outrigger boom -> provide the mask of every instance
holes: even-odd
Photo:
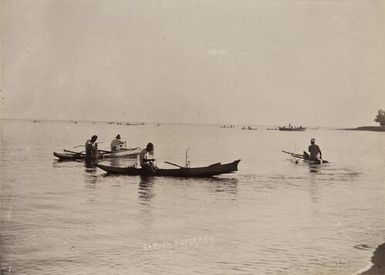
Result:
[[[296,158],[305,159],[304,155],[290,152],[282,150],[282,152],[290,155]]]

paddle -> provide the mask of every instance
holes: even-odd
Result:
[[[74,146],[73,148],[83,147],[86,145],[76,145],[78,146]],[[104,142],[103,141],[99,142],[96,143],[100,144]]]
[[[172,163],[167,161],[165,161],[165,163],[181,168],[186,168],[177,164]]]

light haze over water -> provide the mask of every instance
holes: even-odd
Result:
[[[189,123],[266,123],[279,124],[293,122],[305,125],[351,127],[372,124],[375,115],[385,101],[385,35],[385,0],[356,1],[290,0],[244,0],[240,1],[224,0],[171,0],[163,1],[119,0],[109,1],[103,0],[83,1],[76,0],[56,1],[38,0],[32,1],[2,0],[2,118],[18,118],[106,120],[123,120]]]
[[[243,131],[238,128],[223,129],[216,125],[193,125],[171,124],[133,126],[45,121],[41,122],[3,120],[1,134],[1,267],[18,274],[197,274],[354,274],[368,265],[373,249],[383,241],[385,220],[384,209],[385,176],[384,161],[385,138],[382,132],[339,131],[330,129],[310,130],[303,132],[268,131],[261,127],[255,131]],[[102,170],[86,170],[82,162],[55,162],[52,152],[70,149],[85,142],[93,133],[99,136],[100,148],[108,149],[109,142],[119,133],[133,147],[154,143],[156,157],[160,166],[169,167],[164,160],[184,165],[186,149],[190,146],[189,157],[192,167],[241,159],[238,172],[209,179],[147,178],[124,176],[106,176]],[[300,152],[306,149],[312,137],[316,138],[325,158],[330,164],[316,168],[291,162],[281,150]],[[358,249],[353,246],[367,244],[371,249]],[[125,165],[125,161],[117,161],[117,165]]]

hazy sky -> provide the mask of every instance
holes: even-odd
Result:
[[[385,0],[333,0],[271,0],[267,1],[195,0],[130,1],[126,0],[2,0],[2,118],[31,118],[221,123],[287,124],[331,126],[375,125],[374,116],[379,108],[385,108]]]

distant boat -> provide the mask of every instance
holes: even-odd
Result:
[[[293,126],[289,124],[289,126],[287,127],[285,126],[277,128],[281,131],[305,131],[306,129],[306,128],[301,126],[297,127],[293,127]]]
[[[146,125],[144,123],[140,122],[139,123],[135,122],[129,122],[125,123],[125,125],[131,126],[135,126]]]
[[[244,127],[240,128],[243,130],[256,130],[259,128],[255,128],[253,127],[249,126],[248,127]]]
[[[266,130],[280,130],[277,128],[266,128]]]

